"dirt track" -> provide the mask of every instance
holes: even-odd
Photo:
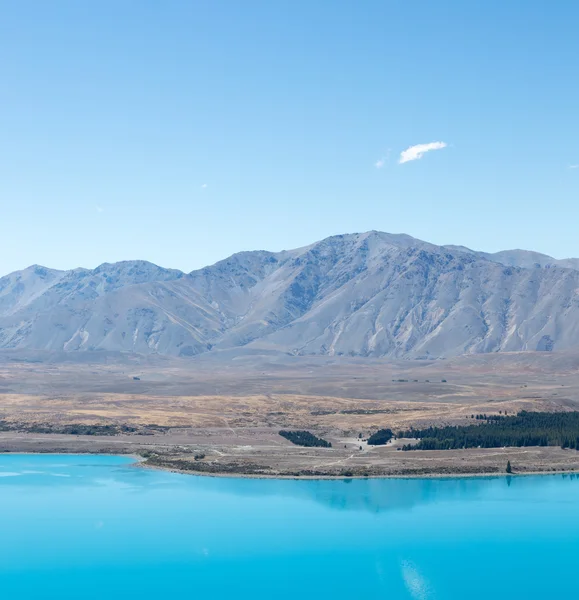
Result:
[[[129,435],[109,436],[80,436],[5,432],[0,435],[0,452],[104,453],[144,455],[149,465],[174,470],[218,475],[222,474],[284,477],[417,476],[448,475],[467,475],[505,473],[506,464],[509,459],[515,473],[579,471],[579,452],[557,448],[472,449],[453,451],[399,451],[395,445],[384,447],[369,447],[355,438],[332,437],[333,449],[296,447],[280,437],[276,431],[260,428],[240,430],[233,434],[228,428],[200,430],[181,430],[150,436]]]
[[[256,357],[231,361],[146,359],[131,356],[113,360],[101,355],[98,362],[53,362],[0,354],[0,419],[10,431],[0,432],[0,450],[11,452],[80,452],[147,453],[150,463],[169,468],[216,474],[222,473],[279,476],[364,476],[503,473],[509,459],[516,472],[579,470],[579,453],[555,448],[426,452],[420,451],[402,452],[393,447],[368,449],[357,440],[385,426],[396,430],[431,424],[465,424],[473,413],[493,414],[523,410],[577,410],[579,406],[579,356],[566,354],[528,353],[466,357],[450,361],[410,361],[395,363],[375,360],[275,357]],[[83,436],[21,432],[36,426],[57,428],[79,423],[91,425],[135,426],[148,435]],[[279,429],[307,429],[333,442],[333,449],[298,448],[278,435]]]

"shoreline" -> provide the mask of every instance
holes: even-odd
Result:
[[[579,452],[558,447],[486,448],[451,450],[420,450],[404,452],[389,446],[365,447],[361,450],[347,439],[333,448],[304,448],[279,440],[270,432],[237,430],[234,436],[218,431],[188,430],[150,436],[122,435],[111,437],[82,435],[38,434],[7,432],[0,433],[0,453],[10,454],[95,455],[127,456],[138,467],[199,476],[264,479],[323,480],[337,480],[393,478],[456,478],[505,476],[508,461],[512,464],[513,476],[579,473]]]
[[[235,479],[286,480],[304,480],[313,481],[317,480],[340,481],[357,479],[361,480],[372,479],[454,479],[539,476],[554,475],[579,475],[579,471],[571,469],[561,470],[541,470],[509,473],[503,472],[473,472],[469,473],[457,471],[456,473],[442,472],[423,473],[361,474],[354,474],[347,476],[340,474],[332,475],[326,474],[312,475],[268,474],[220,472],[212,472],[190,469],[181,469],[165,465],[149,464],[146,458],[138,454],[102,452],[38,452],[17,451],[13,452],[0,452],[0,456],[40,456],[44,455],[53,456],[68,456],[72,455],[85,456],[120,456],[130,458],[134,461],[130,467],[200,477],[224,478]]]
[[[209,472],[179,469],[149,464],[145,462],[135,463],[135,467],[151,470],[155,470],[191,476],[236,479],[234,478],[269,480],[330,480],[340,481],[358,479],[356,480],[379,479],[457,479],[503,477],[516,477],[579,474],[576,470],[537,471],[506,473],[491,472],[469,473],[441,473],[405,474],[357,475],[348,476],[340,475],[307,475],[301,476],[280,474],[274,475],[243,473]]]

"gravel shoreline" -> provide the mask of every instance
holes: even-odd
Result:
[[[398,451],[395,446],[367,447],[352,443],[342,443],[332,448],[302,448],[289,443],[272,443],[272,435],[257,435],[228,440],[226,436],[207,436],[206,432],[196,430],[156,436],[86,436],[8,432],[0,433],[0,453],[104,454],[132,456],[138,462],[136,466],[204,476],[291,479],[411,478],[480,477],[506,475],[507,460],[511,463],[514,475],[530,475],[564,473],[579,473],[579,452],[555,447],[539,447],[422,451]]]

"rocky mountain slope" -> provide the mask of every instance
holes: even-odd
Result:
[[[239,253],[214,265],[188,274],[139,261],[104,264],[93,270],[79,269],[63,272],[36,266],[0,278],[0,348],[64,351],[110,350],[186,356],[242,346],[250,350],[276,350],[292,354],[312,354],[415,358],[447,357],[468,353],[528,350],[561,350],[579,347],[579,259],[558,261],[541,254],[517,250],[488,254],[454,246],[436,246],[404,235],[372,232],[335,236],[303,248],[277,253],[261,251]]]

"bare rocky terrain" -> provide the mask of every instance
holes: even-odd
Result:
[[[36,265],[0,278],[0,348],[15,350],[46,350],[54,352],[131,352],[140,354],[189,357],[204,354],[223,356],[222,351],[243,349],[247,353],[279,352],[298,356],[311,356],[432,359],[479,353],[566,350],[579,348],[579,259],[557,260],[537,253],[517,250],[488,254],[456,246],[437,246],[408,236],[374,232],[335,236],[302,248],[280,252],[242,252],[206,268],[186,274],[138,260],[101,265],[95,269],[56,270]]]

